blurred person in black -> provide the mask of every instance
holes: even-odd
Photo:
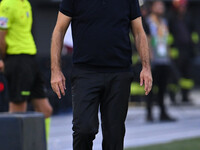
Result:
[[[170,73],[170,65],[171,61],[169,57],[168,50],[167,42],[168,32],[168,28],[167,21],[163,16],[165,11],[165,7],[163,2],[158,0],[152,2],[151,8],[151,12],[148,18],[147,19],[147,23],[149,24],[150,36],[150,41],[152,57],[152,65],[153,85],[153,89],[149,96],[148,95],[147,106],[147,121],[154,121],[152,113],[152,107],[155,100],[156,100],[159,106],[160,110],[160,121],[175,121],[175,119],[169,116],[166,110],[166,107],[164,103],[164,96],[165,94],[168,81],[168,77]]]
[[[192,29],[193,27],[191,18],[188,12],[187,11],[187,7],[188,1],[186,0],[173,0],[173,4],[174,10],[171,14],[170,17],[169,28],[174,38],[174,44],[173,42],[174,47],[178,50],[178,57],[176,61],[175,62],[177,66],[180,75],[179,84],[181,89],[182,101],[183,102],[187,102],[185,103],[191,102],[189,96],[189,91],[191,90],[194,85],[194,83],[191,77],[190,71],[192,59],[194,56],[194,52],[192,38]]]

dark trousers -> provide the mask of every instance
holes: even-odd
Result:
[[[170,66],[166,65],[154,65],[156,66],[152,67],[153,85],[157,87],[158,90],[155,94],[152,90],[148,97],[147,104],[147,112],[148,116],[152,116],[152,110],[153,102],[156,101],[160,109],[160,115],[163,116],[161,115],[165,116],[166,114],[166,110],[164,102],[164,95],[166,91],[168,81],[170,73]]]
[[[192,62],[191,64],[192,57],[185,55],[186,56],[181,56],[178,61],[177,66],[178,64],[178,70],[179,68],[181,78],[187,79],[191,79],[191,72]],[[189,91],[192,89],[186,89],[182,87],[181,86],[182,98],[182,102],[188,102],[189,100]]]
[[[125,132],[125,121],[127,113],[128,105],[128,101],[130,90],[130,85],[132,78],[132,73],[128,72],[118,73],[99,73],[91,71],[87,71],[75,68],[73,68],[71,80],[72,84],[72,95],[73,117],[73,150],[92,150],[93,141],[95,138],[95,136],[98,132],[98,128],[99,124],[98,115],[99,107],[100,109],[103,135],[102,150],[123,150],[123,144]]]

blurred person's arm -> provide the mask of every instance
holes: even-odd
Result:
[[[149,49],[148,42],[146,35],[144,31],[141,19],[141,17],[138,17],[138,18],[131,21],[131,25],[136,47],[141,59],[142,65],[142,70],[140,74],[140,85],[142,86],[144,83],[145,87],[145,94],[148,95],[151,90],[152,86],[152,78],[150,62],[150,53]]]
[[[3,59],[5,57],[6,53],[6,43],[5,39],[7,32],[7,30],[0,30],[0,57]]]
[[[3,60],[0,59],[0,72],[3,72],[4,70],[4,64]]]
[[[54,29],[52,37],[51,50],[51,85],[53,90],[57,95],[60,100],[61,96],[61,92],[63,96],[64,94],[65,96],[65,88],[66,90],[65,82],[65,78],[61,70],[61,52],[62,50],[64,37],[67,29],[71,21],[71,17],[69,17],[59,12],[56,25]]]
[[[14,16],[15,10],[12,3],[14,2],[10,1],[1,1],[0,10],[0,55],[3,60],[6,54],[6,47],[7,47],[5,39],[6,37],[6,35],[8,31],[12,26],[12,22],[14,21]]]

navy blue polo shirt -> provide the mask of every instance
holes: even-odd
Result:
[[[60,6],[60,12],[72,18],[72,33],[74,46],[73,59],[73,64],[77,66],[92,70],[115,72],[129,71],[131,66],[131,57],[132,53],[130,40],[129,36],[131,21],[141,16],[138,0],[63,0]]]

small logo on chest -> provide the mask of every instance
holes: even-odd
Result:
[[[29,12],[26,12],[27,19],[28,17],[29,19],[30,14],[29,16]]]

